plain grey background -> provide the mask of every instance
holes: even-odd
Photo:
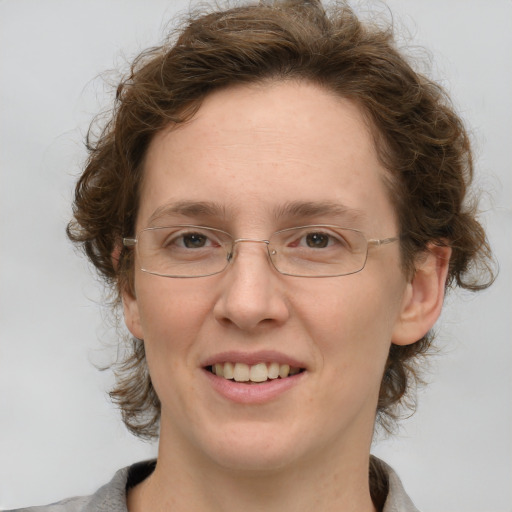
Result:
[[[123,465],[155,455],[156,447],[133,439],[123,427],[118,413],[105,396],[113,376],[94,367],[114,359],[116,333],[104,320],[106,310],[101,301],[101,284],[65,237],[74,182],[85,157],[83,138],[92,116],[108,104],[110,89],[99,75],[106,70],[123,68],[141,49],[160,42],[167,21],[189,2],[166,0],[2,0],[0,8],[0,508],[42,504],[73,495],[91,493]],[[502,270],[493,288],[480,294],[456,293],[450,295],[438,326],[440,355],[431,363],[428,375],[431,385],[420,392],[418,411],[393,438],[376,442],[373,451],[395,467],[417,506],[425,512],[510,512],[512,499],[512,235],[512,1],[506,0],[391,0],[382,3],[366,2],[384,12],[389,4],[397,25],[405,30],[412,55],[426,55],[414,45],[429,48],[433,61],[432,74],[450,91],[459,110],[472,129],[477,159],[477,184],[488,191],[482,204],[484,221]]]

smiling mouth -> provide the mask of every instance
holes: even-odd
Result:
[[[243,363],[238,363],[227,362],[223,363],[218,363],[206,367],[207,370],[219,377],[229,380],[245,383],[261,383],[277,379],[284,379],[303,372],[304,368],[292,367],[287,364],[280,364],[276,362],[268,363],[259,363],[254,365],[250,365]]]

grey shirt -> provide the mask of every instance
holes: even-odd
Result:
[[[111,481],[102,487],[92,495],[88,496],[69,498],[50,505],[17,509],[4,512],[128,512],[126,502],[126,491],[141,482],[151,474],[155,467],[157,461],[148,461],[135,464],[120,470],[116,473]],[[384,462],[372,456],[372,464],[378,468],[380,475],[385,481],[382,485],[384,495],[382,500],[384,504],[382,512],[419,512],[405,492],[401,482],[396,473]]]

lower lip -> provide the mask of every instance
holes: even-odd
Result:
[[[203,370],[211,385],[216,392],[231,401],[243,404],[261,404],[275,399],[299,383],[305,377],[306,371],[300,373],[283,379],[279,378],[261,383],[244,383],[226,379],[217,376],[207,370]]]

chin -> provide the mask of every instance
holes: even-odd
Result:
[[[253,472],[268,471],[277,471],[295,462],[301,455],[298,451],[299,441],[292,441],[295,437],[291,432],[281,429],[282,435],[276,435],[276,426],[260,425],[231,428],[228,434],[218,438],[217,443],[207,442],[204,451],[216,464],[228,470]]]

